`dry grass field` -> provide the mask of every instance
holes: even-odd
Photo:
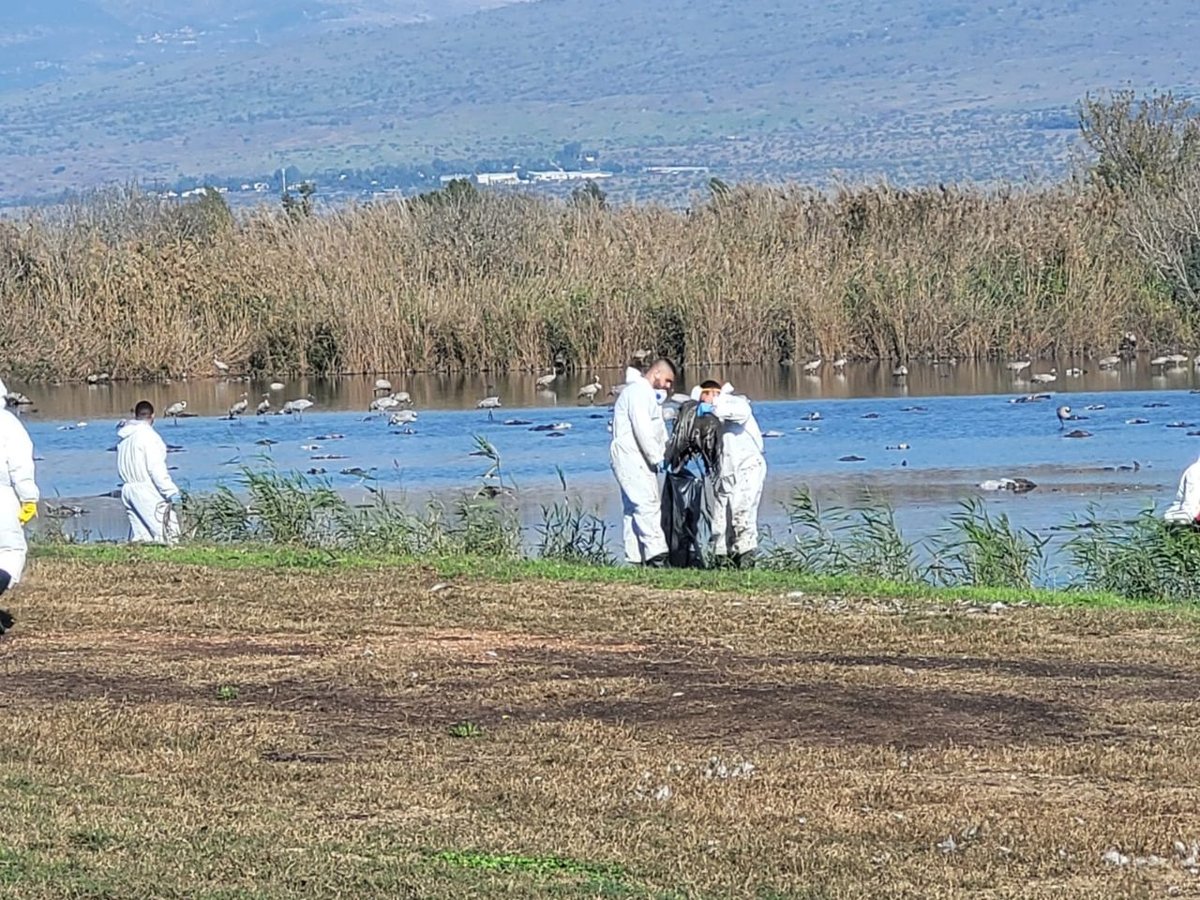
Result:
[[[19,626],[0,641],[0,896],[27,898],[89,897],[544,896],[663,897],[1200,896],[1195,841],[1200,841],[1200,785],[1192,770],[1200,743],[1200,618],[1181,610],[974,606],[964,603],[705,591],[529,580],[504,583],[411,568],[252,571],[162,563],[41,559],[10,602]]]

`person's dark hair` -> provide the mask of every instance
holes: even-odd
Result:
[[[138,402],[134,408],[134,415],[137,420],[148,420],[152,418],[155,412],[153,404],[149,401],[143,400]]]
[[[710,379],[702,382],[700,385],[701,390],[721,390],[721,384],[714,380]]]
[[[673,380],[678,378],[678,370],[673,362],[669,359],[665,357],[660,357],[653,363],[651,367],[659,365],[665,365],[671,372]]]

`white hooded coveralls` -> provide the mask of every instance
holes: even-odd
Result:
[[[766,464],[763,452],[763,438],[749,402],[745,397],[733,394],[733,386],[726,384],[712,403],[714,416],[722,423],[720,479],[716,486],[712,525],[715,555],[743,554],[754,551],[758,544],[758,512],[766,476]]]
[[[664,460],[667,437],[661,406],[652,385],[637,369],[626,370],[626,384],[614,404],[610,459],[613,471],[620,487],[623,510],[623,541],[627,562],[638,564],[667,553],[668,549],[661,522],[661,495],[656,472]]]
[[[32,441],[21,422],[10,412],[0,408],[0,569],[11,575],[11,584],[20,582],[27,554],[27,546],[24,530],[19,519],[21,504],[39,501],[40,497],[36,483]],[[7,394],[0,383],[0,392]]]
[[[167,452],[166,446],[149,421],[136,421],[127,422],[118,431],[117,465],[122,484],[121,496],[131,525],[131,540],[135,542],[174,543],[178,538],[178,523],[169,501],[180,492],[168,472],[166,460]]]
[[[1200,518],[1200,457],[1183,472],[1180,480],[1175,501],[1164,513],[1164,519],[1169,522],[1188,524],[1198,522]]]

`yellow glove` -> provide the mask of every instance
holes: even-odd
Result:
[[[18,517],[20,524],[23,526],[29,523],[33,518],[37,516],[37,504],[34,502],[26,502],[21,505]]]

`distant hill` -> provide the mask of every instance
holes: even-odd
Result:
[[[733,174],[765,176],[884,173],[901,180],[1009,177],[1060,170],[1073,130],[1072,105],[1087,91],[1128,85],[1194,93],[1200,81],[1193,8],[1189,0],[1161,0],[1152,7],[1118,0],[1025,0],[989,5],[941,0],[841,0],[813,5],[781,0],[542,0],[414,24],[377,24],[391,16],[418,15],[422,3],[196,0],[195,21],[273,22],[270,39],[138,60],[116,71],[74,72],[36,87],[0,92],[0,196],[41,192],[113,178],[266,172],[286,162],[309,170],[441,158],[472,160],[552,152],[566,141],[581,141],[611,160],[712,163]],[[142,28],[154,8],[165,17],[176,3],[103,0],[104,11],[124,27]]]

